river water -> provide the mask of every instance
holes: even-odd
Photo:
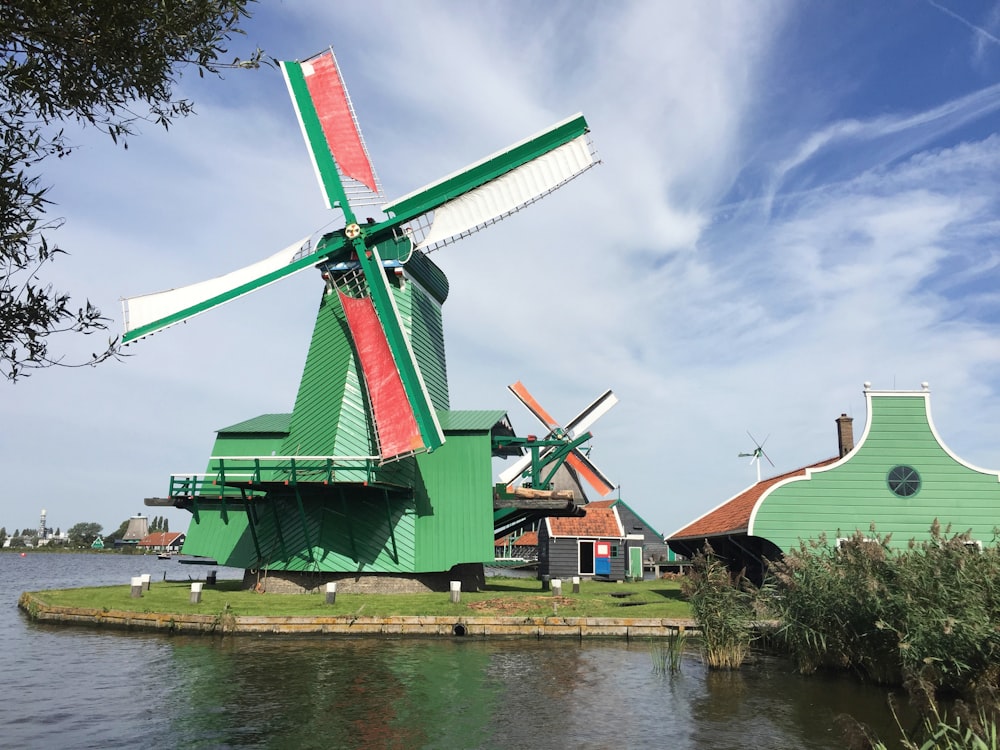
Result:
[[[28,553],[0,555],[0,747],[5,748],[494,748],[508,750],[558,748],[842,748],[844,744],[833,717],[846,712],[869,724],[884,740],[894,737],[884,691],[846,678],[797,675],[786,660],[758,655],[751,666],[732,674],[708,673],[695,650],[685,655],[680,675],[654,671],[650,644],[624,641],[427,639],[236,636],[188,636],[110,631],[33,623],[15,607],[21,591],[89,585],[129,584],[131,576],[149,572],[153,580],[203,578],[207,569],[139,556]],[[219,568],[219,578],[241,577],[242,571]]]

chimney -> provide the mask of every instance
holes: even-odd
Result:
[[[847,416],[843,412],[836,420],[838,431],[839,457],[842,457],[851,451],[854,447],[853,426],[853,418]]]

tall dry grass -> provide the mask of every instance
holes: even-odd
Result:
[[[856,533],[839,546],[822,539],[803,544],[772,565],[761,595],[772,615],[781,622],[778,637],[804,673],[827,667],[852,669],[864,678],[883,683],[901,684],[917,679],[937,690],[969,695],[997,687],[1000,668],[1000,554],[993,546],[982,549],[965,534],[952,534],[934,522],[928,539],[897,550],[889,547],[889,536],[880,536],[874,528],[866,535]]]
[[[741,573],[732,574],[725,563],[716,557],[710,545],[706,544],[705,549],[693,558],[688,572],[681,584],[681,589],[691,606],[694,617],[701,631],[701,641],[704,659],[711,670],[734,670],[741,666],[750,650],[753,634],[752,626],[755,619],[754,590]]]
[[[873,526],[868,534],[856,533],[838,545],[823,538],[803,544],[772,565],[760,597],[770,614],[781,622],[776,639],[792,656],[803,673],[825,668],[851,669],[863,678],[882,683],[903,685],[923,724],[903,738],[905,748],[996,748],[1000,685],[1000,552],[993,545],[984,548],[964,533],[953,534],[935,521],[926,540],[912,541],[904,548],[892,548],[889,537],[879,535]],[[941,701],[959,698],[951,712],[941,709]],[[881,743],[865,741],[857,747],[884,747]]]

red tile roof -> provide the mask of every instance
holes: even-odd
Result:
[[[561,536],[603,538],[620,538],[625,536],[616,511],[611,505],[614,501],[600,501],[591,503],[586,506],[585,515],[581,517],[550,517],[546,518],[550,537]]]
[[[537,531],[527,531],[514,541],[514,546],[538,546],[538,535]]]
[[[517,537],[513,542],[513,546],[538,546],[538,535],[536,531],[528,531]],[[500,547],[504,547],[510,544],[512,535],[509,534],[499,539],[495,540],[495,546]]]
[[[146,536],[138,542],[138,546],[147,546],[154,547],[158,546],[167,547],[174,543],[176,539],[182,535],[182,532],[156,532]]]
[[[596,501],[588,503],[586,507],[589,509],[592,508],[610,508],[614,506],[618,501],[617,499],[612,499],[610,500],[606,500]]]
[[[838,456],[760,481],[671,535],[668,539],[704,538],[736,533],[744,533],[748,530],[750,517],[757,502],[770,488],[783,481],[792,477],[805,475],[807,470],[829,465],[839,460]]]

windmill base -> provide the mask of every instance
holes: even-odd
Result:
[[[337,582],[337,593],[375,593],[379,594],[408,593],[449,592],[451,581],[460,581],[462,591],[481,591],[486,583],[483,563],[467,563],[454,566],[448,571],[410,574],[306,572],[259,570],[253,569],[244,570],[243,587],[265,593],[321,593],[328,582]]]

